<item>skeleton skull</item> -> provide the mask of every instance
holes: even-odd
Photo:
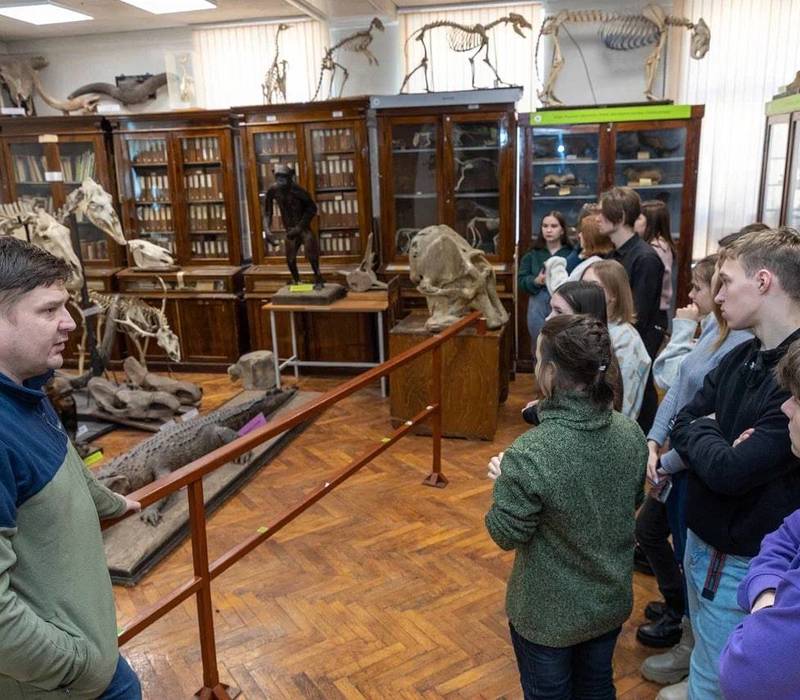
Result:
[[[112,196],[103,189],[100,185],[90,178],[85,178],[80,187],[69,194],[68,203],[75,205],[74,210],[78,213],[85,215],[91,223],[110,236],[121,245],[126,244],[120,221],[114,208]]]
[[[171,361],[177,363],[181,361],[181,357],[180,344],[178,336],[168,328],[159,327],[155,334],[157,344],[164,350]]]
[[[128,246],[132,254],[135,266],[144,269],[161,269],[168,268],[174,265],[174,259],[166,249],[151,242],[141,239],[135,239],[128,242]]]
[[[709,49],[710,45],[710,29],[701,17],[693,27],[691,35],[691,57],[698,60],[703,58]]]
[[[521,15],[517,13],[509,13],[508,16],[511,22],[513,27],[513,31],[525,39],[525,34],[520,30],[524,28],[532,29],[532,25],[528,22],[526,18]]]
[[[31,238],[33,244],[46,250],[55,256],[67,262],[72,271],[72,276],[67,285],[68,289],[78,289],[82,286],[83,280],[81,264],[72,246],[70,229],[59,222],[44,210],[40,209],[35,212],[36,217]]]

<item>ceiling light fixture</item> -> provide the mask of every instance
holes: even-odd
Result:
[[[121,0],[125,3],[154,14],[163,14],[194,11],[203,10],[216,9],[216,4],[210,0]]]
[[[39,2],[16,3],[12,5],[0,5],[0,15],[35,25],[43,25],[92,20],[92,16],[44,0]]]

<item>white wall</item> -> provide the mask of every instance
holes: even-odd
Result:
[[[149,31],[84,36],[42,40],[7,42],[8,53],[32,53],[44,55],[49,60],[49,66],[40,72],[44,89],[55,98],[65,99],[68,94],[82,85],[93,82],[104,82],[113,84],[115,76],[121,74],[132,75],[146,73],[158,74],[165,71],[165,53],[171,51],[192,51],[191,29],[186,28],[173,28]],[[157,99],[122,110],[132,112],[169,110],[168,90],[166,86],[158,91]],[[41,115],[54,114],[58,112],[36,98],[37,113]]]
[[[349,96],[373,94],[391,94],[397,92],[402,81],[404,70],[402,46],[398,22],[384,22],[385,28],[383,32],[376,29],[372,31],[373,41],[369,49],[379,61],[379,65],[370,65],[364,56],[344,51],[338,54],[339,61],[349,69],[349,77],[344,89],[343,96]],[[346,37],[369,26],[372,17],[362,17],[355,21],[349,18],[346,24],[340,23],[330,23],[330,45],[334,45]],[[327,84],[324,84],[325,92],[327,95]]]

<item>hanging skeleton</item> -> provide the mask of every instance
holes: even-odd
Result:
[[[485,25],[477,24],[470,26],[463,25],[447,20],[440,20],[424,25],[410,35],[405,44],[414,39],[421,43],[423,51],[423,56],[418,65],[406,75],[400,89],[401,94],[408,84],[412,76],[419,70],[423,70],[426,92],[431,92],[428,77],[428,68],[429,58],[426,37],[432,31],[442,27],[447,28],[447,41],[451,50],[461,53],[472,52],[468,58],[470,64],[472,81],[472,87],[476,89],[475,80],[475,59],[482,51],[484,55],[483,61],[492,71],[495,77],[495,87],[502,85],[511,85],[501,79],[496,69],[489,59],[489,39],[488,32],[496,26],[500,25],[511,24],[514,32],[524,38],[523,28],[532,28],[529,22],[521,15],[514,13],[510,13]]]
[[[667,15],[660,6],[649,4],[638,14],[624,14],[599,10],[565,10],[545,18],[537,38],[536,57],[541,37],[546,36],[553,37],[553,58],[547,80],[538,95],[544,106],[563,104],[554,94],[555,82],[565,63],[558,39],[559,30],[567,23],[600,23],[599,35],[605,46],[613,50],[626,51],[656,45],[645,61],[645,95],[648,100],[660,99],[651,92],[667,36],[667,29],[671,26],[685,27],[691,30],[691,57],[697,60],[702,59],[708,51],[710,43],[710,30],[702,18],[695,24],[686,18]]]
[[[270,66],[267,70],[262,85],[262,91],[265,104],[275,104],[279,96],[281,102],[286,102],[286,68],[288,61],[280,59],[280,53],[279,38],[281,33],[289,28],[289,25],[282,23],[278,25],[274,40],[275,42],[275,48],[273,60]]]
[[[353,34],[343,39],[333,46],[327,49],[321,63],[318,83],[312,101],[316,100],[321,89],[325,71],[331,71],[328,94],[329,99],[334,97],[334,81],[337,69],[342,70],[343,78],[339,91],[339,97],[343,94],[344,86],[349,76],[349,71],[334,59],[334,53],[340,49],[362,54],[366,57],[370,65],[379,65],[378,60],[368,48],[373,41],[372,30],[384,31],[384,26],[378,17],[374,17],[367,29]]]
[[[462,184],[467,176],[467,172],[476,168],[482,164],[488,173],[496,173],[497,167],[497,163],[493,159],[486,157],[477,157],[470,159],[463,160],[458,158],[454,159],[459,169],[458,179],[454,187],[454,191],[459,191]]]

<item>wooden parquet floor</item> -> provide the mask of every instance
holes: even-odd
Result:
[[[532,390],[532,375],[519,375],[502,410],[495,442],[443,441],[443,468],[451,483],[443,490],[421,486],[430,466],[430,438],[406,438],[216,580],[213,589],[217,647],[222,681],[242,689],[242,698],[380,699],[431,698],[521,698],[503,607],[505,583],[514,556],[497,549],[484,530],[483,517],[490,501],[491,483],[485,476],[487,461],[525,429],[518,413]],[[212,559],[287,509],[384,435],[389,425],[389,411],[376,386],[353,396],[327,412],[209,520],[209,551]],[[189,698],[202,684],[194,601],[187,601],[122,648],[143,681],[145,698]],[[658,597],[653,578],[635,575],[635,611],[621,635],[614,661],[618,696],[623,700],[654,698],[659,688],[639,677],[638,666],[649,652],[634,640],[645,602]],[[185,542],[134,588],[114,587],[120,625],[191,576],[191,554]],[[224,375],[185,375],[205,386],[204,411],[219,405],[237,391]],[[131,446],[142,434],[119,430],[100,440],[108,458]],[[321,391],[336,385],[335,379],[303,378],[301,388]]]

